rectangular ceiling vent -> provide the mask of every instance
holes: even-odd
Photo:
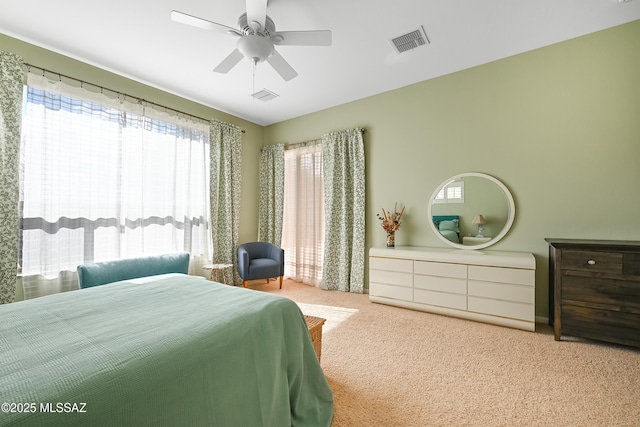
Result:
[[[414,30],[389,40],[392,45],[398,54],[423,46],[430,43],[422,26],[420,26]]]
[[[256,99],[266,102],[276,98],[280,96],[279,95],[266,89],[263,89],[251,95],[253,97]]]

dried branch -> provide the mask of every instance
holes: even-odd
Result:
[[[379,214],[377,214],[378,219],[380,219],[382,228],[388,233],[397,231],[401,225],[400,221],[405,210],[404,206],[398,214],[397,207],[397,201],[394,206],[394,210],[392,214],[391,211],[386,212],[384,208],[382,210],[382,216]]]

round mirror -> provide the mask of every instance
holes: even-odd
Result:
[[[503,183],[491,176],[480,173],[463,173],[450,178],[437,187],[430,198],[428,208],[429,225],[440,239],[448,245],[461,249],[481,249],[495,244],[506,235],[513,223],[515,216],[515,204],[512,195]]]

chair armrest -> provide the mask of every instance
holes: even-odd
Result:
[[[237,251],[238,259],[238,270],[239,274],[243,279],[248,277],[249,257],[248,253],[244,247],[240,246]]]
[[[270,244],[269,249],[269,258],[270,258],[276,261],[280,264],[280,276],[284,275],[284,250],[276,245]]]

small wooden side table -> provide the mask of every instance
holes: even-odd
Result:
[[[226,281],[226,277],[225,270],[233,267],[233,264],[221,263],[216,264],[208,264],[203,266],[203,269],[207,270],[211,270],[210,273],[210,280],[219,282],[221,283],[228,284]],[[220,282],[220,276],[223,280]]]
[[[304,315],[307,325],[318,360],[319,362],[321,358],[322,340],[322,327],[327,319],[306,315]]]

